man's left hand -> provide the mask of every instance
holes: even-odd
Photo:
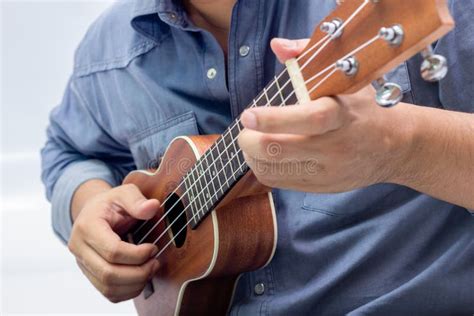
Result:
[[[259,180],[267,186],[311,192],[341,192],[368,186],[376,183],[387,182],[403,169],[404,160],[407,155],[410,139],[410,121],[401,115],[398,109],[407,105],[401,104],[396,108],[385,109],[378,106],[375,101],[375,90],[370,85],[355,94],[323,98],[297,106],[254,108],[245,111],[241,118],[244,129],[239,138],[239,144],[244,153],[245,159]],[[308,42],[304,40],[294,41],[275,39],[272,43],[272,47],[280,61],[295,57],[303,50]]]

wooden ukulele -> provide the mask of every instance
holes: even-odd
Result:
[[[161,269],[135,301],[139,315],[225,315],[232,303],[233,293],[240,274],[261,268],[270,262],[275,251],[277,239],[277,222],[270,189],[258,183],[246,164],[236,141],[242,126],[238,119],[221,135],[179,137],[171,143],[157,171],[134,171],[126,177],[124,184],[135,183],[147,198],[156,198],[162,202],[163,210],[151,220],[137,223],[128,235],[130,241],[137,244],[152,243],[158,245]],[[454,23],[449,13],[445,0],[345,0],[319,25],[306,49],[298,58],[287,62],[286,69],[261,92],[250,106],[282,106],[302,103],[325,96],[353,93],[375,81],[377,85],[377,102],[383,106],[393,106],[402,99],[401,87],[378,78],[422,50],[425,60],[422,67],[423,77],[429,80],[441,79],[446,72],[446,61],[442,56],[434,55],[428,46],[452,29]]]

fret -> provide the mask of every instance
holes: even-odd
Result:
[[[231,131],[228,130],[223,134],[225,147],[223,149],[226,162],[225,160],[225,169],[229,171],[230,172],[226,175],[235,181],[236,179],[235,170],[233,164],[233,154],[232,143],[234,142]]]
[[[242,173],[244,173],[247,171],[248,167],[243,156],[243,152],[242,152],[239,147],[238,154],[238,159],[240,168]],[[235,125],[236,129],[237,128],[239,135],[242,130],[243,126],[241,126],[241,123],[239,119]],[[238,145],[237,146],[238,148]]]
[[[214,176],[216,173],[216,167],[212,158],[212,151],[208,151],[204,156],[204,160],[206,167],[206,179],[208,184],[209,182],[212,186],[211,188],[213,192],[212,195],[214,195],[220,191],[217,188],[220,188],[217,186],[216,188]]]
[[[279,79],[277,81],[280,88],[281,93],[282,97],[286,100],[286,105],[293,105],[298,103],[297,97],[295,93],[294,94],[294,90],[288,71],[284,70],[281,74]]]
[[[271,105],[271,99],[269,98],[267,89],[266,86],[263,90],[263,95],[266,102],[266,105],[269,106]]]
[[[225,156],[225,150],[226,146],[224,138],[222,141],[217,142],[216,149],[217,147],[218,154],[220,158],[219,159],[221,162],[221,167],[218,171],[218,177],[220,178],[220,182],[223,183],[222,188],[226,191],[230,188],[229,179],[228,180],[227,169],[228,167],[227,162]]]
[[[188,177],[190,180],[191,195],[189,199],[190,199],[190,203],[194,203],[195,207],[195,213],[193,214],[193,218],[196,225],[200,220],[199,211],[202,207],[202,205],[199,193],[203,189],[199,187],[200,183],[196,181],[195,175],[194,168],[193,168],[188,175]]]
[[[275,102],[279,104],[279,106],[286,106],[287,104],[283,95],[283,92],[279,83],[277,77],[275,77],[274,84],[275,95],[277,95],[279,96],[274,99],[278,100],[278,102]]]
[[[237,139],[240,133],[240,131],[237,127],[237,131],[235,131],[236,126],[237,126],[240,124],[238,123],[231,126],[230,131],[232,142],[232,146],[233,150],[232,155],[233,159],[235,158],[237,162],[237,169],[240,167],[241,163],[241,162],[238,155],[240,149],[238,148]]]
[[[189,194],[191,213],[195,217],[193,222],[195,227],[218,203],[238,180],[250,170],[245,161],[243,153],[238,145],[237,139],[243,128],[239,120],[236,120],[199,160],[185,179],[189,190]],[[264,89],[252,103],[254,107],[289,105],[296,103],[296,97],[293,93],[293,88],[287,71],[285,71]]]
[[[254,105],[258,107],[263,107],[268,105],[268,101],[265,95],[265,90],[263,90],[257,97],[254,101]]]
[[[265,99],[267,100],[267,105],[272,106],[277,106],[281,105],[280,97],[280,93],[279,89],[278,89],[275,81],[272,81],[264,90]]]
[[[210,150],[213,162],[214,162],[214,167],[212,171],[213,183],[214,181],[223,195],[224,193],[223,185],[221,182],[219,175],[219,171],[222,170],[223,165],[222,162],[221,158],[219,155],[218,150],[216,144],[214,144],[211,148]],[[217,142],[221,142],[221,139],[218,139]]]
[[[201,177],[204,181],[206,187],[203,194],[206,202],[206,207],[210,200],[213,193],[212,191],[211,193],[211,186],[210,188],[209,184],[211,181],[211,174],[209,169],[209,165],[207,161],[207,157],[208,153],[206,152],[201,158],[200,168],[201,172]]]
[[[196,182],[200,184],[199,185],[200,190],[197,191],[197,197],[200,203],[200,207],[198,210],[198,215],[200,220],[201,215],[205,214],[201,211],[206,208],[207,204],[207,202],[202,192],[205,192],[206,188],[206,184],[205,179],[202,175],[202,168],[201,161],[199,161],[196,165],[195,172],[195,176]]]
[[[186,189],[189,208],[188,207],[187,213],[188,219],[193,219],[194,224],[197,224],[198,221],[196,217],[196,213],[198,209],[197,206],[196,201],[194,201],[194,199],[196,195],[196,193],[194,189],[193,183],[189,175],[185,176],[185,183]]]
[[[207,197],[210,196],[210,192],[206,182],[205,171],[202,164],[203,160],[200,160],[198,164],[196,166],[198,173],[198,181],[201,185],[202,190],[198,192],[199,199],[201,202],[201,207],[198,213],[200,213],[199,216],[203,216],[206,214],[205,210],[208,206],[209,201],[208,201]]]
[[[233,136],[233,140],[234,157],[233,159],[236,163],[236,167],[233,169],[238,170],[242,173],[244,172],[245,168],[244,169],[245,163],[242,151],[241,151],[239,145],[238,147],[237,139],[241,131],[240,121],[239,121],[232,125],[230,132],[232,135],[236,135],[237,136]]]

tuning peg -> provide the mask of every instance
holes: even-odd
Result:
[[[388,82],[383,78],[378,78],[373,84],[376,89],[376,100],[377,104],[383,107],[387,108],[392,107],[398,104],[403,98],[403,93],[401,87],[397,84]]]
[[[434,54],[433,49],[430,45],[420,53],[424,59],[421,65],[421,75],[424,80],[428,82],[437,82],[445,78],[447,74],[448,70],[448,66],[446,58],[442,55]]]
[[[399,46],[402,44],[405,37],[405,33],[403,27],[400,25],[395,25],[391,27],[382,27],[379,32],[379,36],[392,46]]]
[[[341,20],[337,18],[329,22],[323,22],[320,27],[321,31],[330,35],[334,38],[339,38],[342,34],[342,30],[340,30],[341,27],[343,23]]]
[[[344,73],[348,76],[352,76],[356,75],[359,69],[359,63],[356,58],[355,58],[351,56],[345,59],[338,60],[335,65],[336,68]]]

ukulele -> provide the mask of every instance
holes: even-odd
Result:
[[[136,244],[152,243],[160,250],[156,256],[162,267],[134,301],[139,316],[158,315],[226,315],[232,302],[234,290],[240,275],[263,267],[270,262],[275,251],[277,239],[277,222],[270,188],[259,183],[245,162],[242,152],[236,141],[243,127],[238,119],[221,135],[179,137],[172,141],[162,159],[158,170],[134,171],[124,179],[124,184],[135,184],[147,198],[154,198],[162,202],[162,210],[151,220],[138,222],[128,233],[128,240]],[[431,44],[451,30],[454,25],[445,0],[345,0],[318,26],[305,50],[299,57],[287,62],[285,68],[254,100],[250,106],[283,106],[303,103],[325,96],[354,93],[373,82],[377,89],[376,100],[379,105],[389,107],[401,101],[403,94],[400,87],[383,79],[384,74],[419,52],[423,54],[422,77],[430,81],[440,80],[446,74],[447,66],[446,59],[432,52]]]

